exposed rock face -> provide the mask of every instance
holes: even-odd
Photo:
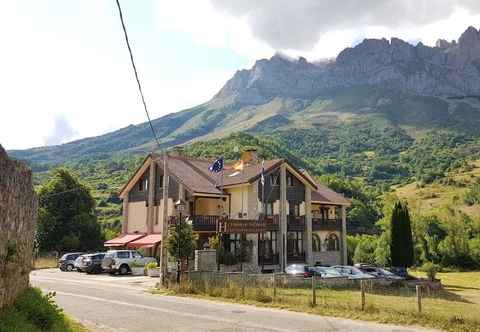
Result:
[[[36,195],[33,188],[31,172],[23,163],[10,160],[0,144],[0,310],[13,303],[17,296],[27,288],[29,283],[29,273],[31,269],[33,255],[38,203]]]
[[[366,39],[355,47],[346,49],[339,54],[336,61],[320,64],[309,63],[303,58],[294,61],[276,54],[270,60],[264,59],[257,61],[251,70],[238,71],[231,80],[229,80],[216,97],[221,98],[232,97],[238,102],[246,104],[256,104],[263,103],[276,96],[285,96],[297,98],[309,98],[317,96],[325,89],[359,85],[382,85],[422,95],[449,96],[480,95],[480,32],[470,26],[460,37],[458,43],[439,40],[435,47],[428,47],[420,43],[415,46],[396,38],[388,39]]]

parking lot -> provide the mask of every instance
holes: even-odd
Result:
[[[46,269],[33,271],[31,275],[34,280],[55,281],[61,282],[82,284],[89,285],[87,284],[101,285],[112,288],[118,287],[125,288],[125,287],[140,290],[146,290],[155,286],[159,278],[154,278],[146,276],[118,275],[111,275],[107,273],[97,274],[92,274],[82,273],[74,271],[70,272],[64,272],[57,268],[53,268],[51,269]]]

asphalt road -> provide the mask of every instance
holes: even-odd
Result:
[[[250,332],[255,331],[282,332],[305,331],[340,332],[346,331],[353,332],[399,332],[432,331],[420,328],[386,325],[277,310],[237,304],[170,296],[153,295],[145,291],[156,283],[156,279],[147,277],[116,277],[108,275],[87,275],[75,272],[61,272],[55,269],[33,271],[31,275],[31,284],[46,291],[56,291],[56,303],[65,310],[65,312],[79,320],[93,331],[137,332],[158,331],[207,331]]]

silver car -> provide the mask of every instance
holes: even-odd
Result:
[[[356,280],[367,279],[373,279],[376,277],[375,276],[362,272],[361,270],[355,267],[351,266],[343,266],[337,265],[339,266],[333,266],[333,268],[339,272],[342,276],[348,277],[348,279]]]

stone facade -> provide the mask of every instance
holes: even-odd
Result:
[[[23,163],[10,160],[2,147],[0,145],[0,310],[12,304],[18,296],[29,286],[29,273],[32,266],[38,204],[38,200],[33,188],[31,172]]]

